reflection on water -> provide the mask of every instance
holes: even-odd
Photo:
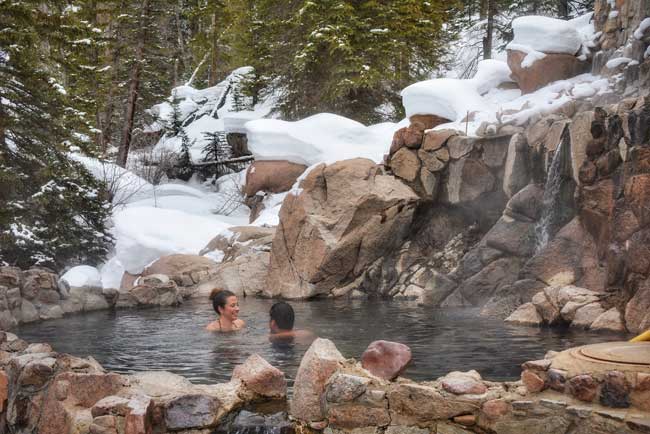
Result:
[[[268,340],[268,312],[273,300],[245,298],[240,300],[241,310],[240,315],[247,323],[247,329],[238,332],[223,334],[207,332],[203,328],[215,316],[208,301],[190,301],[178,308],[160,308],[96,312],[39,323],[20,326],[15,332],[30,342],[49,342],[57,351],[82,356],[92,355],[107,369],[124,373],[147,370],[167,370],[182,375],[196,383],[209,383],[229,381],[234,366],[241,363],[251,354],[258,353],[273,365],[284,371],[291,382],[307,346],[299,344],[271,344]],[[521,362],[542,358],[547,350],[561,350],[581,344],[627,339],[626,335],[605,335],[567,329],[557,330],[509,326],[500,321],[480,318],[476,309],[435,309],[420,307],[409,301],[319,300],[308,302],[294,302],[297,327],[310,329],[320,336],[332,339],[344,356],[358,359],[369,343],[378,339],[394,340],[409,345],[413,353],[413,363],[403,375],[416,380],[434,379],[450,371],[475,369],[489,380],[510,380],[519,377]]]

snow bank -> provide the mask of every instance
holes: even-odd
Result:
[[[644,39],[643,38],[643,37],[647,29],[650,28],[650,17],[649,17],[642,20],[637,28],[634,33],[634,38],[638,40]]]
[[[149,182],[130,171],[112,163],[85,156],[77,153],[68,154],[71,159],[80,163],[97,179],[105,183],[112,195],[112,202],[114,205],[123,204],[151,196],[153,192],[153,187]]]
[[[70,269],[59,279],[65,281],[71,287],[102,287],[101,277],[99,271],[94,267],[85,265],[77,266]]]
[[[419,82],[409,86],[402,91],[402,100],[408,117],[418,114],[433,114],[454,121],[458,121],[467,116],[468,112],[490,110],[482,95],[502,83],[512,81],[510,77],[510,70],[505,62],[496,60],[486,60],[479,63],[477,72],[473,78],[467,80],[448,78],[430,80]]]
[[[532,51],[537,51],[547,53],[554,53],[575,54],[579,51],[582,44],[582,38],[574,23],[567,21],[540,16],[525,16],[514,19],[512,23],[512,27],[514,34],[514,40],[505,48],[510,49],[518,49],[511,47],[515,46],[519,47],[526,46]]]
[[[248,138],[248,148],[258,160],[286,160],[310,166],[321,162],[330,163],[341,160],[360,157],[369,159],[381,163],[384,154],[389,147],[392,139],[392,134],[403,124],[380,124],[369,127],[347,118],[333,114],[322,113],[294,122],[271,119],[263,119],[251,121],[245,124]]]
[[[129,273],[138,274],[149,264],[162,256],[173,254],[197,254],[214,236],[227,231],[231,224],[214,217],[209,218],[203,216],[193,215],[176,210],[147,207],[131,207],[115,213],[113,218],[114,222],[113,234],[116,239],[115,252],[115,258]]]

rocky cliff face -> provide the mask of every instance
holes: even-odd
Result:
[[[355,294],[412,298],[431,306],[482,306],[484,314],[504,318],[545,288],[572,285],[587,288],[600,296],[603,310],[617,309],[631,332],[650,327],[650,261],[649,241],[650,163],[650,90],[650,30],[638,25],[650,14],[650,1],[598,1],[593,20],[600,35],[588,58],[592,72],[607,78],[610,92],[575,98],[517,123],[500,121],[482,125],[474,138],[457,131],[425,129],[443,122],[435,116],[414,116],[410,126],[397,131],[383,168],[356,160],[318,169],[301,183],[301,190],[283,204],[280,226],[273,243],[268,295],[298,298]],[[544,61],[533,66],[538,77],[544,77]],[[538,88],[528,75],[526,86]]]

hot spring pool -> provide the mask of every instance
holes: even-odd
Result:
[[[14,331],[27,342],[48,342],[57,351],[84,357],[91,355],[107,369],[122,373],[149,370],[167,370],[184,376],[195,383],[211,383],[228,381],[235,366],[254,353],[258,353],[273,365],[284,371],[291,384],[307,345],[291,345],[275,346],[268,342],[268,311],[274,300],[240,298],[241,316],[247,323],[246,330],[227,334],[205,332],[204,326],[216,316],[207,300],[191,300],[176,308],[159,308],[93,312],[45,322],[22,325]],[[477,309],[435,309],[419,307],[414,302],[370,300],[326,300],[293,303],[297,327],[310,329],[318,335],[332,340],[344,356],[359,359],[369,342],[380,339],[397,341],[409,345],[413,353],[413,363],[403,375],[414,380],[432,380],[450,371],[477,369],[486,380],[512,380],[519,377],[521,362],[542,358],[547,350],[561,350],[574,346],[605,341],[627,339],[626,335],[590,333],[582,330],[512,327],[500,321],[480,318]]]

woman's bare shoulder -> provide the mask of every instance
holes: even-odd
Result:
[[[235,324],[237,329],[241,329],[242,328],[246,325],[245,321],[241,319],[237,319],[234,324]]]
[[[210,323],[205,327],[206,330],[211,331],[220,331],[221,329],[219,321],[218,320]]]

